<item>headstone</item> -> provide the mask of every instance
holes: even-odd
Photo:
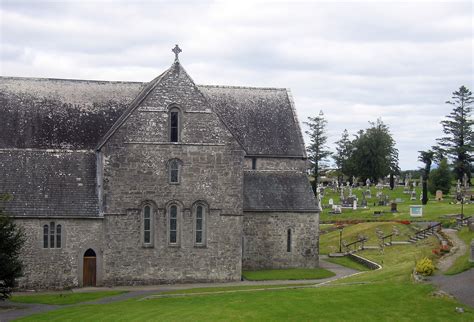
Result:
[[[351,209],[356,210],[357,210],[357,200],[353,200],[353,208]]]
[[[396,203],[400,203],[404,201],[400,198],[396,198],[395,201]]]
[[[468,188],[468,177],[466,173],[464,173],[463,178],[463,185],[465,190],[469,189]]]
[[[339,205],[335,205],[334,208],[334,214],[341,214],[342,212],[342,207]]]
[[[361,207],[363,208],[367,208],[367,200],[366,199],[362,199],[361,203]]]
[[[372,198],[370,189],[367,189],[365,193],[366,198],[370,199],[371,198]]]
[[[416,192],[414,189],[411,193],[410,200],[416,200]]]
[[[421,205],[410,205],[410,216],[413,217],[422,217],[423,215],[423,209]]]
[[[435,199],[438,201],[444,200],[443,199],[443,192],[441,190],[437,190],[436,193]]]
[[[369,187],[370,187],[371,182],[369,178],[367,178],[366,181],[366,186]]]
[[[397,209],[397,204],[396,202],[392,202],[391,205],[391,212],[394,213],[398,212]]]
[[[331,197],[328,202],[329,206],[333,207],[332,206],[334,205],[334,201]]]

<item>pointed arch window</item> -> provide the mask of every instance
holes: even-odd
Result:
[[[204,203],[200,202],[195,205],[194,210],[194,242],[196,246],[206,246],[206,223],[208,211],[208,207]]]
[[[49,242],[49,224],[48,226],[47,224],[43,226],[43,248],[48,248]]]
[[[169,109],[169,138],[170,142],[180,142],[180,135],[181,123],[182,123],[180,110],[176,107],[173,107]]]
[[[173,245],[179,244],[178,243],[178,209],[177,205],[174,204],[169,207],[169,243]]]

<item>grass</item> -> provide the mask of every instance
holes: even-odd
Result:
[[[396,187],[393,191],[387,188],[383,188],[383,193],[389,195],[390,201],[399,198],[403,201],[397,205],[398,213],[391,214],[390,209],[390,205],[386,206],[373,206],[378,200],[376,197],[377,188],[372,187],[371,192],[372,198],[367,200],[369,208],[365,209],[360,208],[356,210],[348,209],[343,209],[343,213],[338,215],[330,214],[331,208],[324,208],[320,216],[321,222],[332,222],[344,220],[368,220],[428,220],[441,221],[446,220],[443,216],[449,214],[461,214],[461,205],[453,204],[449,203],[453,201],[451,197],[447,197],[442,201],[438,201],[434,200],[434,195],[429,201],[427,205],[423,206],[423,217],[419,218],[412,218],[409,214],[409,205],[421,205],[419,198],[421,191],[421,187],[416,187],[417,200],[410,201],[410,195],[403,193],[404,187]],[[329,198],[333,199],[335,204],[338,204],[340,199],[339,194],[334,192],[330,189],[325,189],[325,194],[322,203],[323,206],[328,205]],[[464,204],[464,214],[468,216],[474,214],[474,204]],[[362,191],[366,189],[364,187],[360,190],[357,188],[353,189],[353,193],[359,198],[359,205],[362,198]],[[380,216],[374,216],[374,211],[381,211],[384,213]]]
[[[390,283],[336,286],[331,287],[266,291],[262,292],[253,292],[203,295],[177,298],[163,298],[138,301],[133,299],[121,302],[102,305],[91,305],[77,306],[30,316],[21,321],[127,321],[131,320],[138,321],[152,320],[159,321],[277,321],[399,321],[472,321],[474,317],[473,310],[465,307],[466,312],[462,314],[455,313],[455,307],[460,305],[455,301],[444,298],[437,298],[430,295],[433,289],[430,285],[418,285]]]
[[[395,241],[402,240],[408,240],[410,235],[413,235],[413,232],[409,226],[392,222],[379,222],[377,223],[371,222],[361,223],[355,225],[351,225],[344,228],[342,234],[342,239],[348,242],[357,240],[357,235],[361,234],[369,238],[365,245],[378,245],[378,240],[376,236],[376,228],[379,228],[387,234],[391,232],[394,226],[399,230],[400,234],[392,239]],[[339,249],[339,231],[338,230],[325,234],[320,235],[320,254],[326,254],[338,251]]]
[[[15,295],[10,298],[11,302],[28,303],[46,304],[55,305],[63,305],[74,304],[89,301],[96,300],[102,298],[121,294],[126,292],[124,291],[100,291],[98,292],[78,293],[74,293],[70,292],[66,293],[62,292],[62,293],[37,294],[25,295]]]
[[[325,269],[320,268],[310,269],[295,268],[293,269],[273,269],[269,270],[247,271],[243,271],[242,275],[246,280],[255,281],[282,280],[294,280],[317,279],[321,279],[331,277],[336,274]]]
[[[348,257],[335,257],[333,258],[328,258],[327,261],[333,263],[343,266],[360,271],[367,271],[371,270],[367,267],[355,261]]]
[[[474,239],[474,232],[469,231],[469,227],[465,227],[457,233],[458,237],[463,240],[467,247],[465,254],[457,258],[453,264],[445,273],[445,275],[453,275],[458,274],[467,270],[474,267],[474,263],[469,262],[470,250],[470,244],[472,239]]]
[[[180,290],[168,291],[159,293],[159,295],[185,294],[203,293],[224,292],[222,291],[228,292],[226,291],[233,292],[231,291],[250,290],[270,289],[274,288],[295,287],[313,285],[313,283],[294,283],[292,284],[265,285],[264,284],[258,285],[244,285],[240,286],[218,287],[206,287],[186,289]]]

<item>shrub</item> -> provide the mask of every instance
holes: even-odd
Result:
[[[434,273],[435,267],[433,263],[429,258],[425,257],[417,262],[416,267],[416,272],[424,276],[429,276],[433,274]]]

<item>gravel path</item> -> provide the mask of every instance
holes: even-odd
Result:
[[[442,290],[454,296],[458,301],[462,303],[470,306],[474,308],[474,269],[471,269],[462,273],[455,275],[450,276],[442,275],[436,275],[431,277],[431,282]]]
[[[463,241],[456,235],[457,231],[453,229],[443,229],[442,232],[446,234],[453,244],[450,253],[442,257],[439,261],[437,267],[441,272],[446,272],[450,268],[457,258],[463,255],[466,251],[467,247]]]
[[[67,307],[89,304],[104,304],[126,300],[132,298],[140,298],[154,294],[158,294],[162,292],[188,289],[193,288],[218,287],[224,287],[248,285],[273,285],[296,284],[304,283],[311,284],[319,284],[346,277],[359,272],[324,260],[325,256],[320,255],[320,267],[327,269],[335,273],[335,276],[323,279],[313,280],[253,281],[248,281],[224,283],[210,283],[188,284],[163,285],[145,286],[115,287],[116,288],[96,287],[82,288],[73,290],[74,293],[113,290],[125,290],[129,292],[122,294],[92,301],[69,305],[55,305],[33,304],[14,303],[9,301],[0,302],[0,321],[4,322],[31,315]]]

